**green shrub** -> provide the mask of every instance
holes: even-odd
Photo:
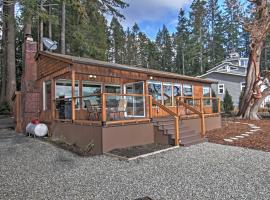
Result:
[[[232,97],[229,93],[227,89],[226,88],[225,95],[223,100],[223,104],[224,112],[230,114],[234,109],[232,98]]]
[[[239,98],[239,101],[238,108],[242,107],[241,106],[244,94],[244,91],[241,91]]]

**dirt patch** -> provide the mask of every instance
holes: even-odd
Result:
[[[227,120],[222,122],[222,128],[213,130],[207,132],[208,141],[211,142],[221,144],[236,146],[254,149],[270,152],[270,120],[262,120],[258,121],[248,120]],[[230,139],[230,138],[244,134],[252,129],[251,127],[243,123],[253,124],[262,129],[253,134],[249,134],[249,136],[247,137],[241,138],[237,140],[233,140],[233,142],[228,142],[223,140],[226,139]],[[239,122],[241,123],[236,123]]]
[[[157,144],[146,144],[148,145],[144,145],[129,147],[127,148],[115,149],[109,152],[111,154],[112,154],[123,157],[128,158],[130,158],[146,154],[161,150],[166,149],[172,147],[171,145]]]
[[[59,148],[61,148],[65,150],[67,150],[80,156],[93,156],[94,154],[92,152],[92,147],[90,144],[88,147],[84,148],[84,149],[80,147],[75,144],[72,145],[58,140],[52,140],[48,138],[48,139],[45,140],[50,143]]]

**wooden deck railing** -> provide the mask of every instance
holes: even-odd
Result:
[[[156,100],[151,97],[149,98],[153,100],[151,100],[153,104],[157,106],[164,111],[174,118],[175,134],[175,146],[179,146],[180,133],[179,124],[179,118],[178,114],[172,111],[168,108],[160,103]]]
[[[75,122],[75,121],[79,123],[79,120],[80,116],[76,116],[76,110],[79,114],[81,112],[80,111],[83,107],[84,103],[82,102],[86,99],[93,98],[99,98],[99,101],[97,107],[99,107],[100,112],[100,116],[101,117],[96,120],[86,119],[92,124],[101,124],[105,126],[111,124],[122,124],[135,122],[136,123],[149,121],[152,117],[152,104],[150,99],[150,95],[132,94],[127,94],[105,93],[100,93],[98,94],[93,94],[89,95],[64,98],[58,98],[53,101],[55,102],[59,101],[58,102],[62,100],[71,102],[74,105],[78,102],[78,107],[72,106],[71,114],[71,118],[70,120]],[[122,98],[126,99],[131,98],[141,97],[141,103],[140,107],[143,111],[143,115],[142,116],[132,117],[131,116],[127,117],[123,117],[123,119],[108,119],[108,112],[110,117],[110,110],[108,106],[111,100],[107,97],[111,97],[109,96],[114,96],[117,102]],[[131,109],[133,109],[135,102],[133,105],[133,99],[129,99],[128,102],[132,101],[132,105]],[[118,107],[117,103],[113,108],[117,108]],[[55,115],[51,118],[55,119]],[[125,114],[129,113],[127,112],[127,110]],[[80,120],[81,122],[84,120]],[[56,111],[56,106],[55,109]]]
[[[206,100],[210,100],[210,106],[213,106],[213,100],[216,100],[217,102],[217,113],[220,113],[220,100],[219,98],[211,97],[190,97],[180,96],[176,99],[178,109],[182,105],[185,109],[186,109],[191,111],[196,114],[200,116],[201,120],[201,137],[205,137],[206,128],[205,127],[205,119],[204,102]],[[199,99],[199,109],[195,108],[197,107],[193,105],[189,105],[189,104],[185,102],[187,102],[187,100],[192,100],[192,101],[196,100],[198,101]],[[177,108],[177,112],[178,110]],[[193,103],[194,105],[194,102]]]

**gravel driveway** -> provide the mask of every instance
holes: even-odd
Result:
[[[105,200],[135,199],[141,197],[148,196],[154,199],[222,199],[270,199],[270,154],[265,152],[215,144],[206,143],[186,148],[182,148],[146,158],[129,162],[121,161],[107,156],[83,157],[78,156],[37,139],[30,138],[16,134],[11,130],[0,129],[0,199],[90,199]]]

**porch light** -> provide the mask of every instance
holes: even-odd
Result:
[[[89,78],[96,78],[96,75],[89,75]]]
[[[150,76],[150,80],[154,79],[152,78],[154,77]]]

